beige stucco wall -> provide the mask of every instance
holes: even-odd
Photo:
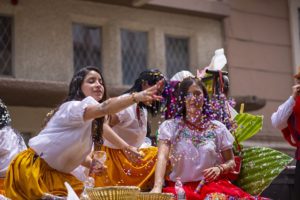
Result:
[[[223,46],[223,39],[222,22],[219,20],[189,15],[175,14],[105,4],[76,0],[33,0],[19,1],[18,6],[11,5],[11,0],[0,0],[0,14],[12,16],[14,20],[13,31],[14,45],[13,43],[14,55],[14,76],[18,79],[22,79],[69,82],[73,72],[72,23],[81,23],[89,25],[102,27],[103,52],[102,56],[104,69],[103,70],[104,76],[108,85],[121,85],[122,81],[121,66],[121,53],[120,28],[124,28],[141,31],[147,31],[149,36],[149,46],[148,65],[152,67],[158,68],[165,72],[166,68],[164,38],[165,34],[180,36],[190,37],[190,71],[195,72],[197,68],[206,66],[209,62],[214,50]],[[39,129],[45,113],[51,108],[11,107],[14,127],[22,131],[35,133]]]
[[[90,25],[99,26],[103,27],[103,60],[104,72],[109,84],[121,84],[121,78],[120,74],[121,70],[120,38],[119,29],[124,28],[149,32],[149,65],[165,70],[164,47],[164,35],[168,34],[182,36],[187,36],[191,38],[191,68],[193,70],[198,67],[207,65],[214,49],[219,48],[223,45],[222,40],[222,31],[221,22],[217,20],[184,15],[172,14],[104,4],[98,3],[74,0],[32,0],[20,1],[17,6],[10,5],[10,1],[6,0],[0,2],[0,14],[5,13],[14,16],[14,30],[15,74],[16,78],[21,78],[39,80],[65,81],[70,79],[73,69],[72,28],[72,23],[82,23]],[[114,80],[109,78],[114,76]]]
[[[40,108],[24,107],[8,106],[8,109],[10,113],[12,120],[12,127],[13,127],[19,131],[20,131],[26,135],[29,134],[28,137],[36,134],[41,130],[43,123],[43,121],[46,115],[51,109],[49,108]]]
[[[223,21],[196,16],[162,12],[76,0],[32,0],[20,1],[17,6],[12,6],[9,0],[1,0],[0,5],[0,14],[12,15],[14,19],[14,69],[16,78],[25,79],[68,82],[72,76],[73,70],[72,23],[80,23],[102,27],[103,51],[103,71],[108,85],[122,85],[121,75],[120,28],[125,28],[134,30],[147,31],[149,38],[149,46],[148,65],[166,71],[164,36],[166,34],[190,37],[190,54],[191,71],[195,72],[196,68],[206,66],[209,62],[214,50],[224,46],[228,57],[228,69],[230,77],[230,96],[255,95],[260,98],[265,98],[267,102],[265,107],[252,113],[264,115],[264,123],[263,130],[252,140],[247,144],[269,146],[288,151],[292,153],[292,149],[284,142],[280,132],[271,126],[270,116],[285,99],[290,95],[293,82],[292,76],[293,72],[289,22],[288,0],[226,0],[231,8],[229,17]],[[35,133],[39,130],[43,119],[50,108],[10,107],[14,126],[21,131]],[[160,121],[160,118],[153,121]]]
[[[226,47],[229,63],[229,69],[231,85],[231,95],[235,96],[244,95],[256,95],[257,97],[266,99],[266,106],[263,108],[254,112],[256,114],[264,115],[264,124],[263,129],[252,142],[256,142],[256,145],[266,145],[289,151],[291,149],[283,139],[280,132],[272,127],[270,119],[271,115],[283,101],[287,99],[291,93],[291,89],[293,82],[293,72],[289,22],[288,0],[279,0],[275,1],[269,0],[242,0],[228,0],[231,10],[230,17],[225,20],[225,35]]]

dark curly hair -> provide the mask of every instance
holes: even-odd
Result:
[[[10,125],[11,121],[10,115],[6,106],[2,101],[0,98],[0,129],[1,129],[6,126]]]
[[[138,92],[142,91],[142,87],[145,82],[150,86],[152,86],[156,84],[159,81],[163,79],[166,80],[166,79],[162,73],[157,69],[148,69],[150,70],[146,70],[140,73],[138,78],[135,81],[134,85],[128,90],[124,93],[129,93]],[[159,101],[154,101],[151,106],[148,106],[141,102],[140,101],[139,106],[147,109],[149,113],[154,116],[155,115],[157,114],[161,106],[161,102]]]
[[[182,82],[179,83],[177,101],[177,112],[176,117],[182,117],[185,121],[186,119],[186,108],[185,99],[188,93],[189,87],[194,83],[198,85],[201,89],[203,92],[204,98],[205,100],[203,106],[202,114],[205,115],[210,112],[209,101],[209,96],[206,88],[201,80],[197,78],[191,77],[187,77],[189,78],[185,78]]]

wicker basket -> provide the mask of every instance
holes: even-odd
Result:
[[[138,187],[132,186],[110,186],[108,187],[101,187],[88,189],[88,187],[86,190],[88,195],[91,200],[133,200],[137,199],[137,196],[140,190]]]
[[[152,193],[144,192],[140,192],[137,199],[140,200],[175,200],[175,198],[173,194],[171,193]]]

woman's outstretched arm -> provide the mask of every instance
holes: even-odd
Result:
[[[83,120],[88,120],[97,118],[116,113],[135,103],[142,102],[149,102],[159,100],[163,99],[162,98],[162,97],[157,95],[158,92],[161,87],[163,87],[163,83],[164,82],[160,81],[158,83],[151,87],[147,89],[140,92],[134,93],[130,95],[125,95],[109,99],[100,104],[88,106],[85,110],[83,118],[85,119]]]

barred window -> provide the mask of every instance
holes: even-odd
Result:
[[[298,8],[298,36],[299,42],[298,40],[300,46],[300,8]]]
[[[167,73],[167,77],[171,77],[176,73],[182,70],[188,70],[189,62],[189,38],[181,38],[169,36],[165,36],[166,55]]]
[[[100,69],[101,69],[102,65],[102,55],[101,57],[102,51],[102,44],[101,37],[102,31],[100,27],[96,27],[88,26],[80,24],[73,24],[73,50],[74,70],[76,71],[84,67],[89,66],[94,66]]]
[[[12,75],[12,29],[12,18],[10,17],[4,16],[0,16],[0,75]]]
[[[148,33],[146,32],[136,31],[132,31],[124,29],[121,29],[122,57],[122,68],[123,80],[123,84],[127,85],[131,85],[133,84],[135,80],[141,72],[147,69],[148,49]]]

